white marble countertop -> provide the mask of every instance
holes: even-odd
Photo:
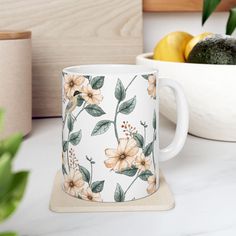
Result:
[[[0,232],[6,230],[13,230],[18,231],[20,235],[34,236],[38,235],[49,236],[116,236],[129,235],[142,236],[147,235],[170,236],[187,236],[194,235],[221,236],[236,235],[236,143],[231,143],[211,141],[189,136],[184,148],[177,158],[161,164],[163,172],[175,196],[176,206],[173,210],[162,212],[102,213],[83,213],[79,214],[73,213],[53,213],[48,208],[52,185],[55,174],[60,167],[61,120],[57,118],[51,119],[38,119],[33,121],[33,133],[26,138],[15,162],[15,169],[27,169],[31,170],[30,180],[25,197],[16,213],[0,227]],[[170,142],[174,132],[174,125],[163,118],[161,118],[161,145],[163,146]]]

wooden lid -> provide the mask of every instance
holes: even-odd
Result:
[[[27,39],[31,38],[31,31],[0,31],[0,40],[10,40],[23,39]]]

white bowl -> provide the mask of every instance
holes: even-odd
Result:
[[[157,68],[159,71],[159,77],[173,79],[181,84],[185,92],[189,104],[190,116],[190,123],[189,132],[194,135],[210,139],[228,141],[236,141],[236,65],[218,65],[200,64],[182,63],[158,61],[152,59],[152,53],[147,53],[137,56],[136,60],[136,64],[141,64]],[[175,123],[176,118],[175,99],[169,88],[164,88],[159,91],[160,97],[160,110],[162,114]]]

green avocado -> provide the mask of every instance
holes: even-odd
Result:
[[[188,57],[187,62],[190,63],[213,64],[221,64],[236,65],[236,38],[230,36],[218,35],[214,35],[209,37],[208,37],[198,42],[193,48]]]

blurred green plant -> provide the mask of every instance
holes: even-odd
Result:
[[[0,233],[0,236],[18,236],[18,234],[14,232],[3,232],[5,233]]]
[[[29,172],[25,171],[13,172],[12,169],[12,163],[20,146],[22,142],[22,135],[19,133],[12,135],[6,139],[0,140],[0,223],[7,219],[17,208],[24,194],[27,183]],[[0,132],[3,126],[4,115],[4,111],[0,108]],[[0,233],[0,236],[16,236],[18,233],[10,232]]]
[[[202,20],[202,25],[204,25],[204,24],[212,13],[213,13],[217,6],[220,4],[221,0],[204,0],[203,3]],[[230,10],[230,11],[226,27],[226,33],[227,35],[231,35],[234,31],[236,27],[236,6]]]

